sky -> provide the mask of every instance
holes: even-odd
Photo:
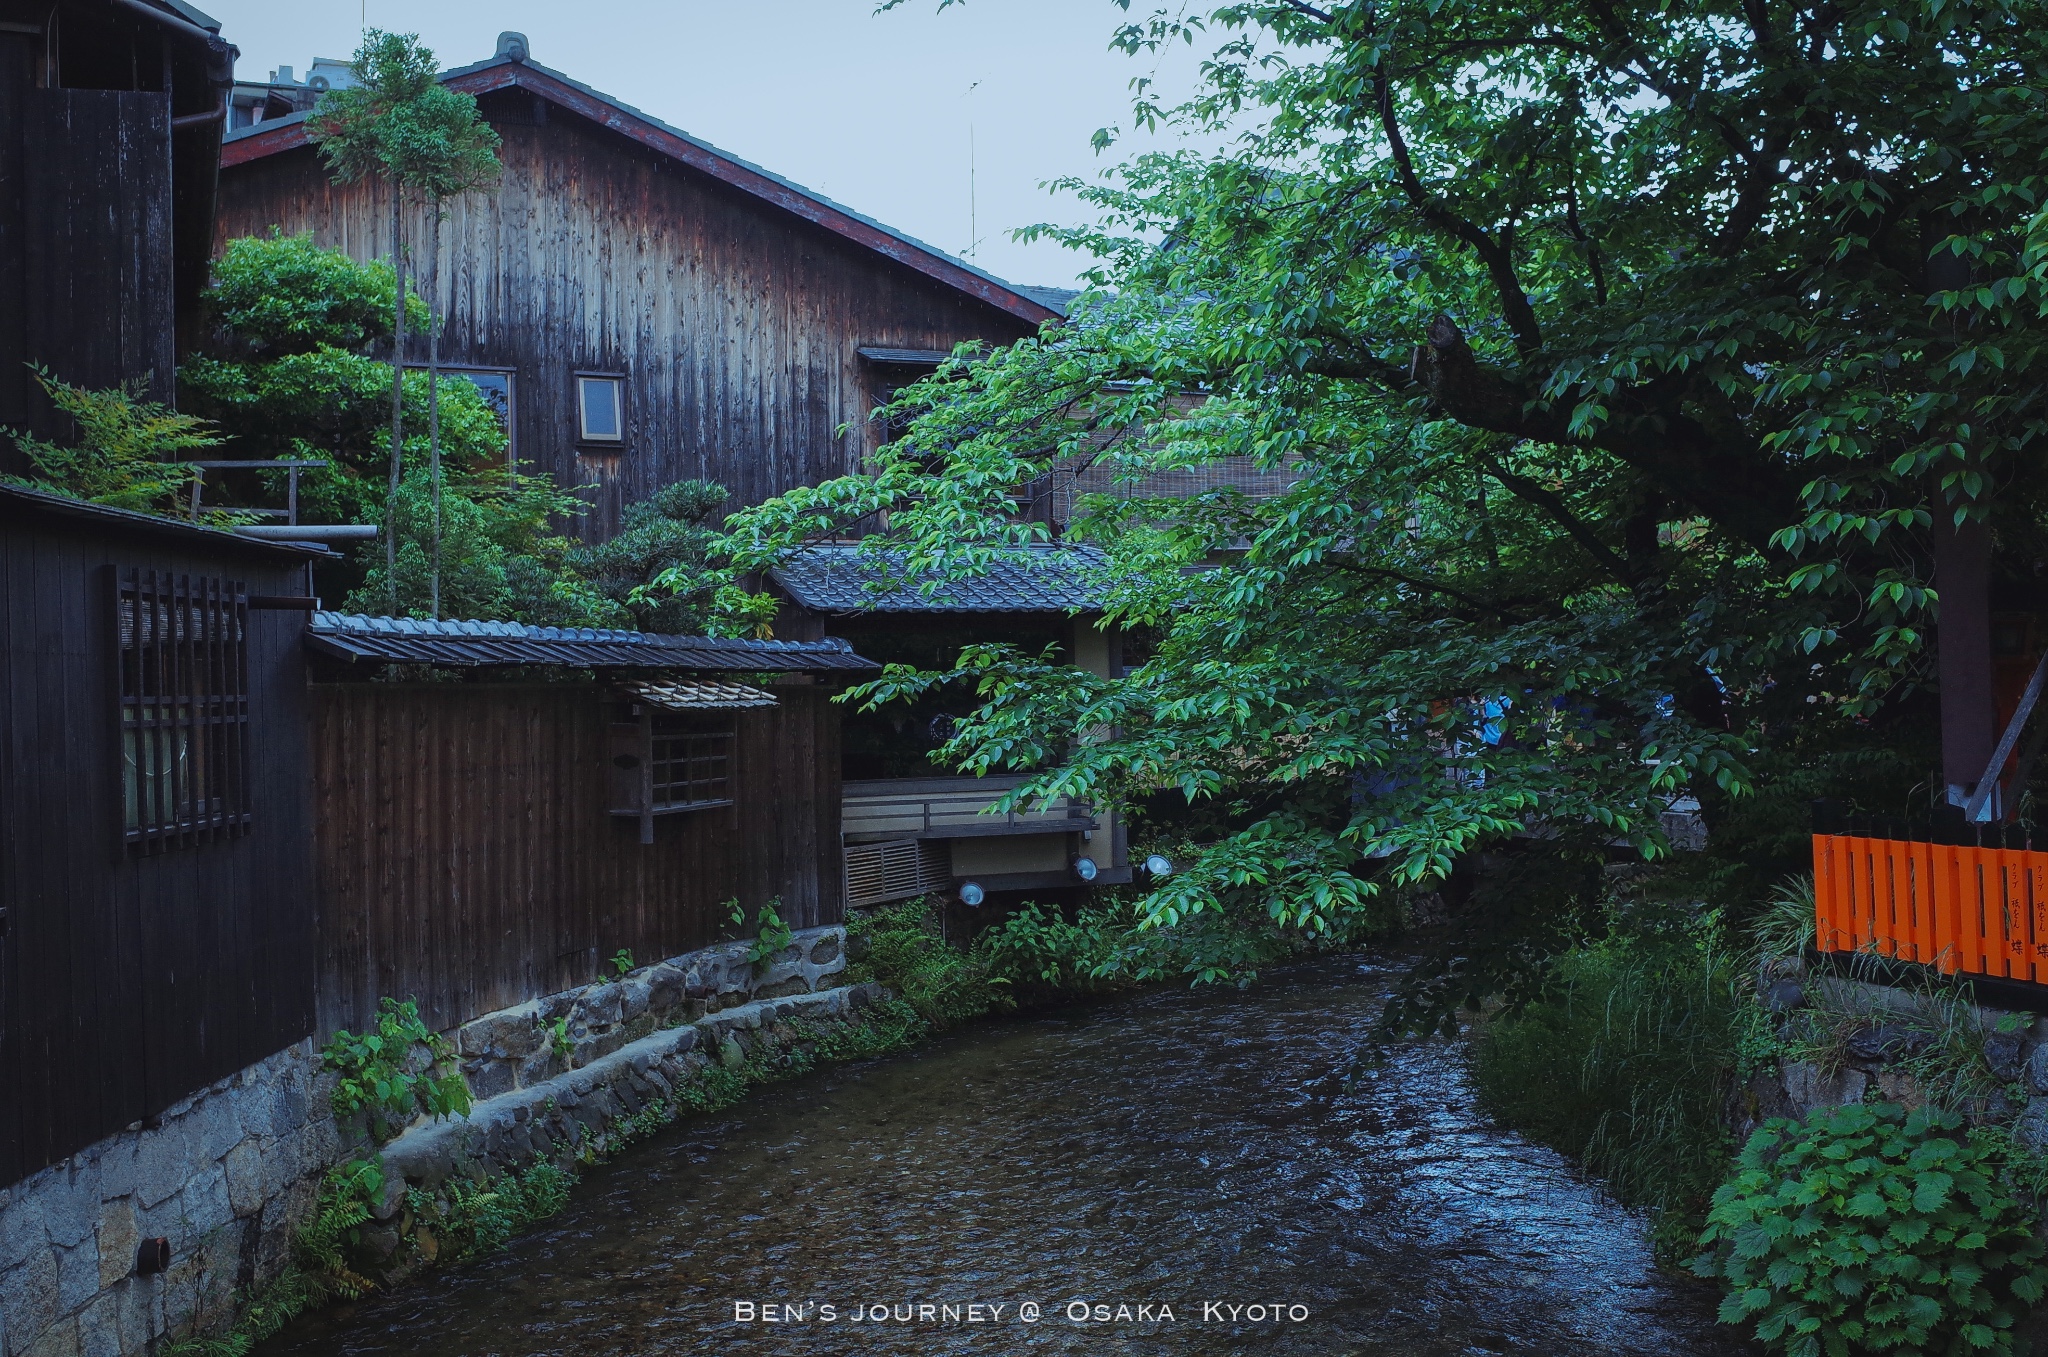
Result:
[[[418,34],[447,68],[491,57],[499,31],[524,32],[533,59],[733,153],[1016,283],[1071,286],[1085,261],[1056,243],[1013,243],[1009,230],[1040,221],[1085,222],[1086,206],[1040,187],[1058,176],[1091,177],[1127,154],[1161,143],[1140,134],[1103,156],[1089,144],[1098,127],[1128,127],[1131,79],[1144,75],[1167,91],[1192,89],[1200,49],[1133,58],[1107,48],[1122,11],[1107,0],[974,0],[939,11],[938,0],[914,0],[880,15],[871,0],[457,0],[195,0],[239,49],[238,77],[261,80],[285,64],[302,80],[315,57],[349,58],[365,25]]]

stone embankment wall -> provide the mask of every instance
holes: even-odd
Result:
[[[1916,1058],[1937,1044],[1936,1030],[1945,1022],[1975,1025],[1986,1072],[2007,1089],[1986,1094],[1966,1110],[1972,1122],[2010,1124],[2022,1145],[2048,1151],[2048,1016],[1949,1002],[1938,1013],[1933,995],[1809,971],[1802,963],[1789,960],[1760,977],[1759,992],[1767,1008],[1780,1016],[1806,1013],[1809,1021],[1818,1015],[1832,1030],[1833,1059],[1783,1061],[1775,1071],[1758,1074],[1737,1092],[1728,1120],[1741,1138],[1771,1117],[1803,1118],[1819,1107],[1883,1100],[1914,1109],[1927,1103],[1927,1093],[1912,1068]]]
[[[139,1123],[0,1192],[0,1357],[125,1357],[229,1315],[238,1288],[261,1287],[290,1262],[292,1235],[313,1209],[322,1177],[333,1165],[370,1152],[360,1127],[336,1124],[328,1098],[333,1085],[309,1039],[189,1096],[148,1123]],[[476,1104],[467,1119],[420,1120],[382,1149],[388,1183],[378,1219],[390,1220],[409,1185],[433,1189],[454,1173],[519,1168],[544,1154],[564,1159],[618,1118],[631,1115],[713,1060],[736,1063],[825,1023],[845,1020],[879,993],[871,987],[843,987],[845,932],[837,927],[805,930],[764,966],[749,964],[745,942],[705,949],[473,1020],[451,1034]]]

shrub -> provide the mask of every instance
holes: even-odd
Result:
[[[60,446],[14,430],[6,431],[36,469],[33,487],[100,504],[142,512],[178,513],[193,482],[194,470],[185,459],[219,445],[208,421],[178,412],[168,406],[143,399],[140,386],[93,391],[64,383],[37,367],[32,374],[58,411],[70,419],[78,434],[75,446]]]
[[[454,1064],[455,1053],[448,1042],[425,1025],[414,1000],[399,1001],[384,997],[376,1030],[359,1035],[342,1028],[322,1050],[322,1065],[339,1076],[330,1097],[335,1116],[342,1119],[367,1109],[371,1136],[380,1144],[398,1133],[423,1109],[434,1116],[466,1115],[471,1106],[471,1094]]]
[[[1718,921],[1710,918],[1684,930],[1622,933],[1569,951],[1554,961],[1547,984],[1537,999],[1488,1023],[1474,1047],[1473,1070],[1482,1101],[1498,1119],[1585,1163],[1626,1205],[1651,1207],[1657,1214],[1657,1246],[1666,1255],[1688,1251],[1713,1189],[1722,1181],[1734,1147],[1720,1119],[1723,1100],[1763,1019],[1744,991],[1749,981],[1738,957],[1719,942]]]
[[[935,1030],[951,1027],[1012,1003],[1005,980],[993,974],[985,956],[955,947],[933,923],[933,912],[922,897],[849,918],[847,928],[850,943],[861,958],[850,966],[850,979],[877,981],[893,991]]]
[[[2000,1182],[2002,1159],[1998,1137],[1964,1131],[1961,1116],[1929,1107],[1909,1114],[1893,1104],[1862,1104],[1818,1111],[1803,1124],[1775,1119],[1751,1136],[1735,1177],[1716,1192],[1695,1271],[1719,1280],[1727,1293],[1720,1315],[1727,1324],[1750,1323],[1765,1346],[1793,1357],[1843,1357],[1855,1352],[2014,1353],[2014,1325],[2048,1289],[2048,1268],[2029,1213]]]

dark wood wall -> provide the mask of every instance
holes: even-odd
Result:
[[[514,368],[517,453],[569,484],[596,483],[596,509],[581,530],[595,538],[615,532],[621,506],[682,478],[714,479],[734,491],[733,508],[854,470],[878,435],[865,424],[878,392],[904,379],[859,357],[862,345],[946,351],[962,340],[1009,342],[1036,327],[518,89],[485,95],[481,104],[504,139],[500,188],[453,203],[444,233],[436,308],[448,318],[442,350],[448,362]],[[391,253],[389,202],[381,185],[333,186],[312,149],[300,147],[222,170],[220,242],[281,227],[366,259]],[[572,377],[580,369],[627,373],[627,440],[619,451],[578,448]],[[409,217],[411,240],[425,241],[424,214]]]
[[[173,130],[172,117],[209,109],[230,73],[226,44],[185,35],[103,3],[73,0],[0,0],[0,428],[27,428],[45,436],[68,433],[31,378],[27,364],[43,365],[64,381],[91,388],[143,383],[157,400],[173,397],[177,321],[193,312],[212,251],[212,223],[220,130],[216,123]],[[13,441],[0,437],[0,469],[22,469]]]
[[[486,1012],[592,980],[621,947],[643,964],[727,937],[725,901],[736,897],[750,912],[779,895],[784,919],[797,928],[841,921],[844,912],[839,848],[838,713],[822,687],[779,687],[780,707],[736,712],[736,805],[657,816],[653,845],[639,843],[637,821],[610,816],[604,694],[593,684],[357,684],[318,684],[311,690],[320,911],[320,1032],[364,1027],[383,996],[416,998],[430,1025],[442,1030]]]
[[[302,593],[303,570],[284,555],[225,545],[216,553],[39,517],[0,501],[0,911],[0,1186],[44,1166],[306,1036],[312,1030],[313,926],[304,732],[303,613],[253,611],[249,623],[251,829],[243,836],[137,857],[124,846],[110,567],[135,566],[241,580],[253,594]]]

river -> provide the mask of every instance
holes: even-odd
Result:
[[[1552,1153],[1493,1127],[1476,1111],[1456,1047],[1436,1040],[1403,1047],[1379,1068],[1346,1082],[1394,971],[1371,960],[1340,957],[1289,967],[1249,990],[1159,991],[980,1025],[902,1056],[841,1066],[759,1092],[725,1114],[683,1122],[586,1175],[567,1210],[502,1254],[300,1322],[263,1349],[263,1357],[716,1354],[726,1357],[995,1353],[1380,1354],[1426,1357],[1477,1354],[1733,1354],[1753,1351],[1713,1322],[1714,1293],[1655,1269],[1642,1227]]]

